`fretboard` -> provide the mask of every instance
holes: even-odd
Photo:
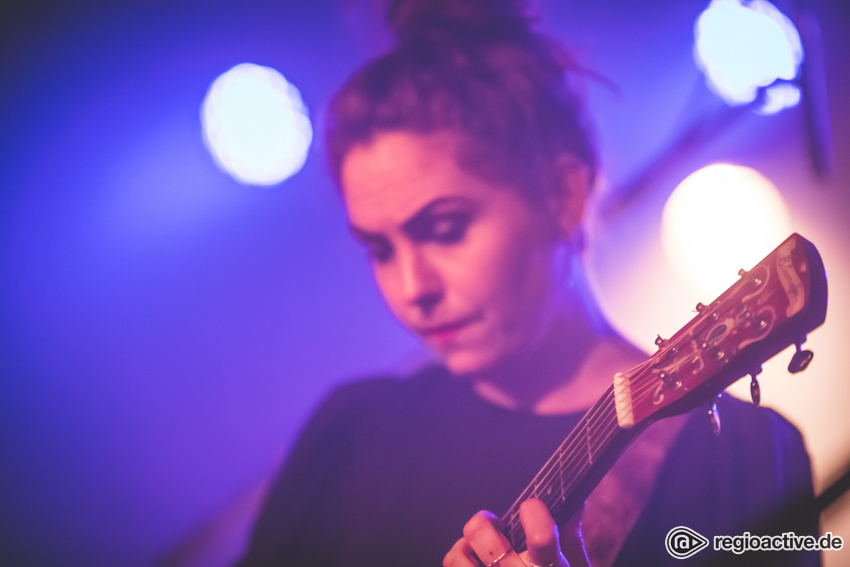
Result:
[[[514,548],[519,551],[525,548],[525,534],[519,519],[519,505],[529,498],[537,498],[546,504],[556,521],[560,524],[567,521],[579,508],[593,489],[627,446],[640,432],[641,428],[624,429],[619,427],[614,402],[614,389],[611,385],[605,393],[588,411],[502,518],[505,533]]]

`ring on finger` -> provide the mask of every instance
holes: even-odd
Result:
[[[503,559],[507,556],[510,551],[511,550],[507,550],[498,557],[491,562],[485,567],[493,567],[497,565]]]

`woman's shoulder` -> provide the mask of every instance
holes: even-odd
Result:
[[[704,412],[696,412],[691,416],[678,445],[681,452],[715,469],[720,475],[727,474],[744,478],[760,478],[766,490],[772,485],[776,491],[793,484],[811,490],[811,476],[810,461],[803,437],[800,432],[789,420],[773,409],[756,405],[724,394],[717,404],[721,427],[719,434],[713,434],[708,417]]]
[[[734,437],[759,442],[770,438],[779,448],[792,449],[798,449],[805,452],[803,437],[797,427],[790,421],[776,410],[744,401],[727,394],[722,397],[718,405],[721,415],[721,423],[728,422],[729,428],[740,432]]]

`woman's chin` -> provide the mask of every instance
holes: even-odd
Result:
[[[470,378],[483,377],[490,375],[497,375],[516,367],[519,361],[524,360],[532,353],[527,349],[521,348],[516,341],[504,336],[495,335],[478,341],[471,341],[463,345],[455,345],[451,348],[441,349],[435,348],[434,352],[442,362],[453,374]]]
[[[482,352],[478,350],[462,350],[446,353],[440,353],[440,357],[444,365],[454,374],[458,376],[473,376],[482,374],[492,367],[495,362],[495,357],[490,353]]]

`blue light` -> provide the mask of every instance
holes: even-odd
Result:
[[[698,18],[695,27],[695,58],[697,65],[705,75],[709,87],[730,105],[738,105],[752,102],[757,97],[759,89],[771,85],[779,79],[789,81],[797,77],[803,58],[803,50],[799,34],[791,21],[767,0],[752,0],[743,4],[740,0],[712,0],[709,6]]]
[[[307,110],[296,87],[292,85],[277,71],[271,68],[243,62],[221,75],[212,83],[202,104],[201,115],[204,141],[219,167],[241,183],[256,185],[274,185],[298,172],[304,164],[312,138],[312,129]]]

